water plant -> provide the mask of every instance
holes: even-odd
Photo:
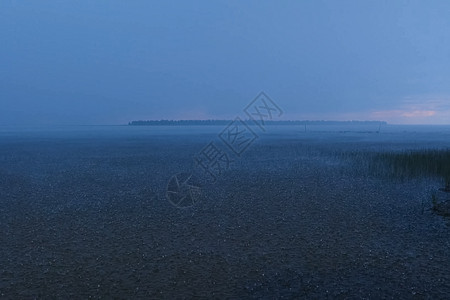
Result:
[[[372,159],[371,166],[370,165],[371,170],[378,170],[382,169],[390,175],[401,178],[423,177],[427,176],[432,177],[441,177],[444,181],[444,186],[443,190],[450,193],[450,149],[433,149],[431,150],[428,149],[424,150],[420,150],[396,152],[386,152],[375,154]]]

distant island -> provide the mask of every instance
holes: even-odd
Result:
[[[127,125],[136,126],[206,126],[227,125],[233,120],[146,120],[130,121]],[[273,120],[269,121],[265,121],[265,125],[385,125],[388,123],[384,121],[335,121],[313,120]],[[253,124],[252,120],[243,120],[249,124]]]

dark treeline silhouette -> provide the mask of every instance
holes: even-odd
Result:
[[[137,126],[180,126],[203,125],[228,125],[232,120],[144,120],[140,120],[138,121],[132,121],[128,123],[128,125]],[[263,122],[267,125],[385,125],[388,123],[384,121],[334,121],[314,120],[316,121],[306,120],[301,121],[299,120],[292,121],[286,120],[272,120]],[[253,124],[253,120],[243,120],[249,125]]]
[[[203,125],[226,125],[232,121],[228,120],[148,120],[144,121],[142,120],[138,120],[140,121],[135,121],[129,122],[129,125],[133,125],[154,126],[172,126]]]

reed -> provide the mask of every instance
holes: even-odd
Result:
[[[450,149],[445,149],[441,150],[421,150],[397,152],[386,152],[373,155],[370,166],[370,171],[375,172],[382,173],[401,178],[424,177],[424,176],[437,177],[441,177],[445,183],[445,190],[450,192]]]

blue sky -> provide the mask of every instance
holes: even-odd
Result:
[[[241,113],[243,108],[262,90],[270,95],[284,111],[284,119],[383,120],[393,123],[409,123],[450,124],[450,1],[229,1],[21,1],[1,0],[0,8],[0,124],[123,124],[135,119],[178,119],[231,118]]]

